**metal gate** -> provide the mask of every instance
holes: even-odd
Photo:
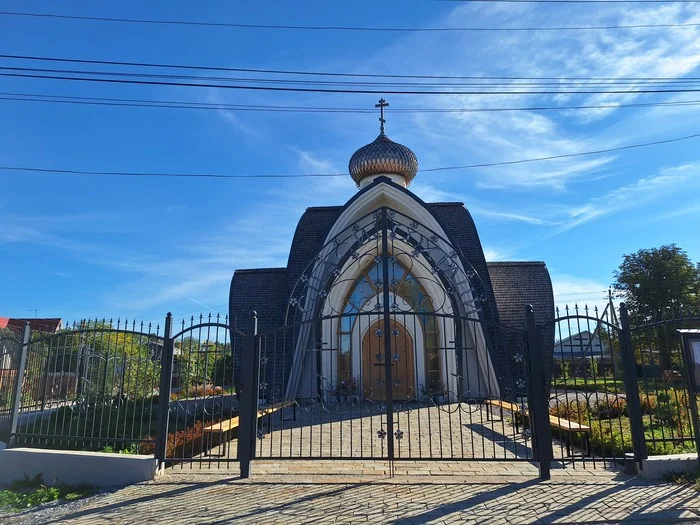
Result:
[[[284,327],[258,335],[249,352],[244,349],[242,364],[241,426],[238,439],[246,440],[243,419],[249,409],[254,422],[251,443],[243,443],[238,453],[245,473],[248,445],[256,458],[532,460],[534,456],[525,406],[528,396],[527,348],[524,331],[503,327],[493,321],[495,308],[490,288],[452,243],[429,228],[390,208],[380,208],[343,229],[324,245],[299,278],[290,295]],[[254,333],[256,324],[253,318],[248,330]],[[251,414],[257,404],[258,416]]]
[[[639,403],[634,358],[629,333],[629,322],[625,305],[621,305],[619,319],[612,303],[603,309],[574,306],[556,310],[556,318],[551,322],[539,327],[540,332],[547,331],[546,337],[554,337],[555,343],[548,380],[549,388],[549,427],[552,439],[552,459],[559,465],[565,467],[609,467],[622,466],[628,454],[641,458],[641,452],[637,445],[641,430],[637,418]]]

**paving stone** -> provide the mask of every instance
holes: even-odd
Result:
[[[403,474],[390,478],[384,462],[293,461],[255,462],[253,471],[257,473],[249,480],[240,480],[235,471],[216,472],[192,470],[170,470],[156,481],[127,487],[89,503],[79,509],[63,512],[58,507],[51,521],[75,524],[130,523],[385,523],[475,523],[595,523],[603,521],[627,521],[631,523],[700,523],[700,494],[688,487],[655,483],[602,470],[591,473],[577,469],[572,475],[554,477],[548,482],[536,481],[536,468],[519,470],[518,463],[475,464],[468,462],[424,462],[419,469],[440,473],[436,476]],[[23,523],[23,517],[2,517],[3,524]],[[493,474],[490,465],[498,471],[515,469],[516,475]],[[413,471],[404,464],[406,473]]]

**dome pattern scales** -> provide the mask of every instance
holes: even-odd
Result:
[[[418,168],[418,162],[414,153],[407,147],[391,140],[384,134],[384,108],[389,105],[383,98],[376,107],[380,108],[381,113],[380,120],[380,134],[373,142],[357,150],[350,159],[348,168],[351,176],[359,187],[364,179],[381,175],[402,177],[407,187],[416,175]]]
[[[399,175],[404,177],[407,186],[416,175],[418,168],[418,162],[414,153],[407,147],[392,141],[382,133],[371,143],[357,150],[352,156],[349,163],[349,172],[354,181],[359,185],[362,180],[369,177],[381,175]]]

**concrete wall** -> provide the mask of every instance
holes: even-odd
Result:
[[[154,479],[157,474],[157,464],[153,455],[132,455],[92,452],[51,450],[24,448],[0,449],[0,483],[7,483],[13,480],[22,478],[26,475],[33,477],[41,473],[47,486],[62,483],[75,484],[86,483],[100,487],[116,487]]]
[[[693,453],[687,454],[680,454],[660,456],[652,456],[642,461],[642,477],[649,479],[662,479],[667,475],[673,473],[690,473],[698,469],[698,454]]]

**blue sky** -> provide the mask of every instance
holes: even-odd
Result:
[[[31,316],[36,307],[44,317],[123,316],[159,320],[170,310],[177,315],[226,309],[229,281],[236,268],[284,266],[296,222],[307,206],[343,204],[356,190],[349,176],[337,179],[239,180],[140,179],[0,172],[0,316]],[[495,33],[329,33],[121,24],[0,16],[0,53],[110,60],[364,73],[527,76],[677,77],[700,76],[700,27],[593,32]],[[463,201],[474,216],[488,260],[544,260],[550,269],[559,303],[579,301],[599,302],[624,254],[674,241],[699,261],[700,139],[650,148],[514,166],[419,174],[411,189],[427,201]],[[345,172],[351,154],[379,132],[376,114],[254,113],[43,104],[0,100],[0,164],[88,170],[239,173],[281,173]],[[415,150],[422,168],[511,160],[579,152],[700,133],[700,106],[535,112],[435,114],[391,114],[391,108],[487,107],[632,103],[700,99],[696,93],[648,95],[389,96],[387,135]],[[427,1],[288,2],[272,1],[235,3],[154,2],[85,3],[3,2],[3,10],[49,12],[95,16],[313,25],[460,26],[529,26],[700,23],[698,4],[619,4],[615,5],[479,4]],[[265,93],[232,90],[97,84],[0,77],[1,92],[256,104],[373,107],[376,95]]]

